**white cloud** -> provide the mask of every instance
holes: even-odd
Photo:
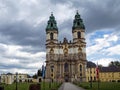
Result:
[[[102,59],[93,60],[94,63],[99,65],[108,66],[111,61],[116,61],[118,59],[112,58],[100,58]]]
[[[2,57],[0,57],[1,61],[0,64],[1,70],[0,68],[1,73],[5,73],[10,72],[14,73],[16,72],[23,73],[27,73],[34,74],[40,67],[41,69],[42,64],[45,63],[45,59],[46,53],[44,52],[40,52],[32,53],[23,51],[21,50],[25,48],[18,45],[9,45],[1,44],[0,42],[0,46],[3,50],[3,51],[0,56]],[[24,47],[27,48],[32,48],[28,46],[29,47]],[[9,67],[9,69],[5,69],[8,67]],[[32,70],[29,70],[30,69]]]
[[[20,69],[16,68],[13,68],[9,69],[9,71],[7,69],[3,69],[1,70],[2,74],[5,73],[5,74],[9,72],[14,74],[17,72],[19,73],[28,74],[32,75],[35,74],[37,69],[33,69],[35,70],[31,69],[32,70],[29,69],[25,70],[27,69]]]
[[[120,45],[116,45],[116,46],[111,47],[106,50],[105,52],[106,52],[110,55],[120,55]]]
[[[95,37],[93,39],[95,40],[90,40],[89,43],[95,42],[94,43],[96,44],[88,46],[87,49],[87,53],[89,57],[91,55],[97,53],[102,54],[99,52],[104,50],[104,48],[108,48],[112,47],[113,43],[118,41],[118,36],[112,33],[110,34],[103,34],[103,37],[99,38]],[[91,36],[92,38],[93,33]],[[118,49],[117,52],[119,51]],[[98,30],[98,32],[99,32],[99,31]],[[90,37],[90,36],[89,35],[89,37]],[[90,42],[91,41],[93,42]]]
[[[101,32],[101,31],[97,31],[97,33],[95,32],[91,34],[89,34],[88,38],[87,36],[89,43],[88,41],[87,52],[87,56],[88,60],[92,61],[97,64],[97,61],[99,65],[100,64],[104,66],[108,66],[108,64],[112,61],[119,61],[120,59],[119,60],[120,56],[119,58],[120,52],[119,38],[120,34],[118,32],[117,34],[114,32],[109,32],[106,34],[105,32],[105,34]],[[99,33],[100,32],[101,36],[99,38],[99,35],[98,37]]]
[[[60,24],[61,24],[65,21],[71,19],[74,15],[73,11],[74,13],[76,9],[72,7],[72,3],[68,3],[66,4],[57,4],[57,6],[55,12],[56,19],[59,23]]]
[[[32,58],[41,58],[39,57],[44,58],[45,58],[46,53],[45,52],[41,52],[33,53],[35,54],[28,52],[22,51],[20,50],[25,48],[24,47],[17,45],[10,45],[0,44],[0,46],[6,51],[4,52],[6,56],[11,56],[16,57],[14,56],[18,57],[22,57],[31,59]],[[29,49],[29,46],[28,47]]]

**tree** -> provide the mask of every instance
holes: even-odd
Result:
[[[118,61],[111,61],[109,64],[109,66],[115,66],[120,67],[120,62]]]
[[[37,74],[34,74],[32,77],[32,78],[37,79]]]
[[[27,78],[31,78],[32,77],[28,74],[27,73]]]
[[[103,67],[102,64],[99,64],[98,66],[99,68]]]
[[[37,73],[37,76],[42,76],[42,70],[40,68]]]

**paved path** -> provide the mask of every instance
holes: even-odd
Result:
[[[71,83],[63,83],[59,89],[57,90],[86,90],[84,89],[79,87]]]

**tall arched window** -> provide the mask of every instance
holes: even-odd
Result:
[[[50,33],[50,39],[53,40],[53,33]]]
[[[78,38],[81,38],[81,33],[79,32],[77,32]]]
[[[54,66],[51,66],[51,72],[53,72]]]
[[[80,65],[80,70],[82,73],[82,65]]]
[[[68,63],[65,63],[64,66],[64,71],[67,72],[68,72]]]

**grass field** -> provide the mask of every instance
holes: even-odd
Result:
[[[120,90],[120,83],[114,82],[100,82],[99,85],[99,90]],[[93,82],[92,84],[92,88],[90,88],[90,83],[85,83],[77,84],[81,87],[86,88],[86,90],[98,90],[98,83],[97,82]]]
[[[100,82],[99,86],[99,90],[120,90],[120,83],[112,82]],[[50,83],[52,84],[46,83],[41,83],[41,90],[52,90],[53,89],[58,90],[58,88],[60,85],[61,84],[55,83]],[[98,83],[97,82],[93,82],[92,84],[92,88],[90,88],[90,83],[78,83],[78,86],[85,88],[87,90],[98,90]],[[18,83],[18,90],[29,90],[29,85],[33,83]],[[4,90],[16,90],[16,84],[15,83],[10,85],[7,85],[3,84],[5,85],[2,84],[1,86],[4,86]]]
[[[41,83],[41,90],[49,90],[53,89],[57,90],[60,85],[61,84],[55,83],[49,83],[51,84],[47,83]],[[29,85],[33,83],[18,83],[18,90],[29,90]],[[16,84],[15,83],[10,85],[3,84],[0,86],[4,86],[4,90],[16,90]]]

